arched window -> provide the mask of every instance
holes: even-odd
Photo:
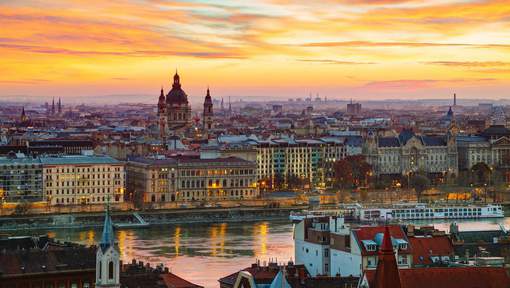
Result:
[[[108,270],[109,279],[113,279],[114,278],[113,274],[114,276],[114,265],[113,261],[110,261],[109,264],[109,272]]]

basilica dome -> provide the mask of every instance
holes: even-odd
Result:
[[[182,90],[180,82],[180,78],[176,71],[176,73],[174,76],[174,81],[172,85],[172,88],[168,93],[166,97],[166,103],[172,105],[188,105],[188,103],[187,94]]]

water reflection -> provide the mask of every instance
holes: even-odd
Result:
[[[116,236],[123,261],[129,262],[133,259],[149,262],[155,265],[162,263],[169,267],[171,271],[205,287],[218,287],[218,279],[250,265],[257,260],[266,261],[270,258],[283,262],[292,259],[294,255],[292,232],[292,225],[287,221],[271,221],[268,222],[232,223],[210,224],[169,225],[136,230],[132,229],[116,230]],[[48,232],[51,236],[64,241],[78,242],[87,245],[91,245],[98,242],[101,236],[101,229],[62,229]],[[476,221],[462,220],[456,221],[459,225],[461,230],[486,230],[499,229],[500,224],[510,228],[510,218],[503,219],[489,219]],[[416,225],[433,225],[439,229],[448,231],[450,223],[438,221],[415,221]]]
[[[218,287],[218,279],[234,272],[249,265],[258,259],[265,262],[271,257],[287,261],[293,258],[292,225],[286,221],[267,222],[231,223],[176,225],[157,226],[146,229],[125,229],[116,231],[116,237],[123,262],[129,262],[133,259],[149,262],[155,265],[162,263],[169,267],[171,271],[206,287]],[[98,242],[101,236],[101,229],[68,230],[55,230],[49,233],[56,239],[81,243],[85,245],[92,245]]]

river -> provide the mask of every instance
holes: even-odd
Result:
[[[241,269],[249,266],[258,259],[262,263],[271,259],[281,262],[290,260],[294,257],[292,233],[293,228],[289,221],[273,221],[234,223],[174,225],[159,226],[143,229],[128,229],[116,231],[116,236],[123,261],[128,262],[135,259],[156,265],[162,263],[169,267],[170,271],[190,281],[208,288],[219,287],[217,280]],[[101,229],[65,229],[46,232],[59,240],[76,242],[87,245],[93,245],[101,238]],[[499,229],[500,224],[510,229],[510,217],[505,218],[470,221],[458,221],[461,230],[488,230]],[[449,223],[435,222],[436,228],[448,231]],[[426,221],[415,223],[421,225],[432,223]]]

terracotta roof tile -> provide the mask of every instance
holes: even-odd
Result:
[[[364,240],[373,240],[377,234],[383,234],[385,231],[385,226],[362,226],[357,229],[352,230],[359,246],[361,249],[362,255],[377,255],[379,251],[367,251],[361,241]],[[388,227],[390,231],[391,237],[395,239],[401,239],[408,240],[406,235],[401,227],[397,225],[390,225]],[[399,254],[412,254],[412,246],[409,244],[407,249],[399,252]]]
[[[176,275],[172,273],[163,273],[165,274],[161,274],[161,277],[168,288],[202,288],[202,286],[197,285],[190,282],[184,279],[183,279]]]
[[[432,287],[437,288],[506,288],[510,287],[510,278],[505,269],[498,267],[435,267],[431,268],[422,268],[400,269],[399,272],[401,284],[401,288],[428,288]],[[370,287],[376,287],[374,282],[376,270],[368,270],[366,273],[367,280],[369,281]]]
[[[448,236],[444,235],[443,236],[425,237],[410,237],[408,238],[413,250],[413,263],[416,265],[428,265],[432,264],[431,256],[449,256],[454,254],[453,246]]]

